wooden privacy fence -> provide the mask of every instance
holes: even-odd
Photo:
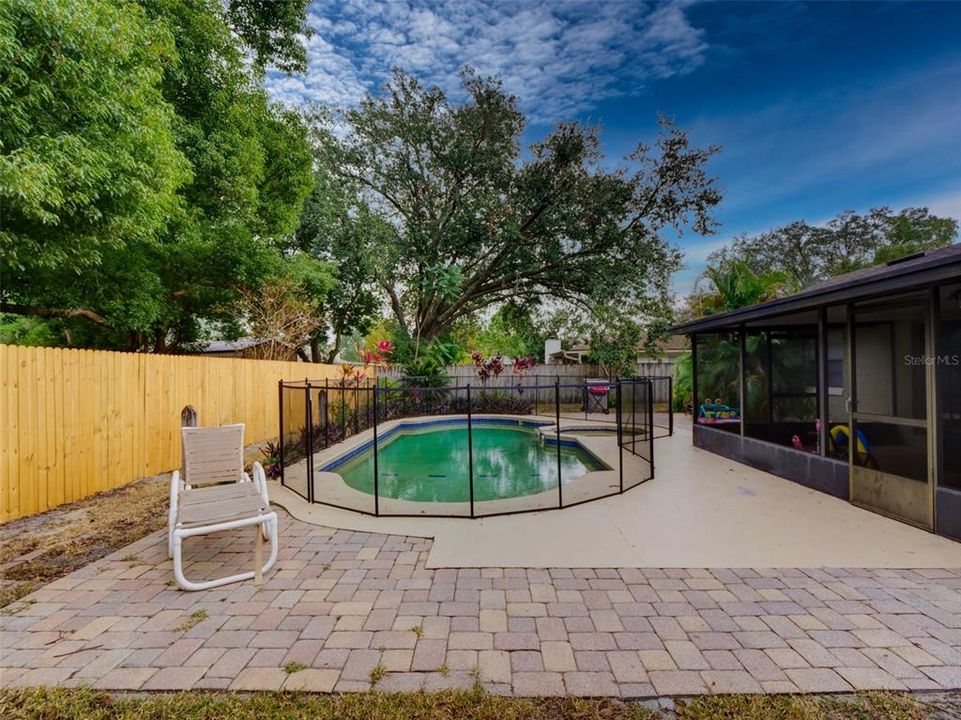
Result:
[[[203,426],[245,422],[247,443],[272,439],[278,435],[278,380],[341,378],[341,367],[333,365],[194,356],[158,355],[0,345],[0,522],[22,517],[178,467],[181,461],[180,421],[183,406],[193,405]]]

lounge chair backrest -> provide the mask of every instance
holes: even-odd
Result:
[[[214,427],[182,427],[184,470],[184,482],[191,487],[228,482],[236,482],[243,479],[244,470],[243,451],[244,424],[236,424]]]

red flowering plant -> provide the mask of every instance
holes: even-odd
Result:
[[[530,356],[518,357],[514,358],[513,369],[514,374],[521,375],[526,371],[534,368],[537,363],[534,357]]]
[[[384,369],[390,367],[389,358],[394,349],[393,343],[388,340],[382,340],[377,343],[376,351],[362,350],[358,345],[356,352],[363,362],[361,367],[351,364],[345,364],[341,366],[342,382],[345,385],[352,382],[359,386],[368,376],[371,368]]]
[[[530,409],[530,400],[523,397],[525,388],[522,380],[524,373],[536,366],[536,360],[531,357],[517,357],[509,364],[505,362],[503,356],[499,354],[486,358],[479,352],[475,351],[471,355],[477,376],[484,386],[478,400],[480,410],[487,412],[505,412],[527,414]],[[487,388],[489,380],[503,375],[509,367],[516,380],[506,384],[497,389]]]
[[[525,372],[534,368],[537,364],[535,358],[528,356],[522,357],[515,357],[512,368],[514,375],[518,377],[517,388],[518,394],[522,395],[524,391],[522,380]]]
[[[504,372],[505,368],[502,356],[497,354],[487,359],[478,351],[474,351],[471,356],[478,378],[481,382],[486,384],[491,377],[497,378]]]

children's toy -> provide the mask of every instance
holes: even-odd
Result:
[[[850,428],[843,423],[830,428],[828,435],[828,449],[831,456],[843,458],[847,456],[847,450],[851,435]],[[872,454],[871,447],[866,437],[859,428],[856,433],[855,457],[865,466],[877,469],[878,465],[876,458]]]
[[[698,423],[703,424],[715,424],[740,423],[740,415],[739,410],[724,404],[718,399],[714,402],[703,403],[700,407],[698,413]]]

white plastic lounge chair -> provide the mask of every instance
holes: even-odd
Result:
[[[275,564],[278,552],[278,521],[276,513],[270,509],[265,474],[260,462],[253,463],[253,483],[243,468],[243,424],[215,427],[182,427],[184,476],[178,471],[173,471],[170,492],[168,551],[173,563],[176,582],[183,590],[202,590],[252,578],[258,585],[262,583],[262,575]],[[257,528],[253,570],[209,581],[193,582],[185,577],[182,564],[182,543],[185,538],[249,526]],[[271,546],[267,563],[262,564],[263,541],[269,538]]]

